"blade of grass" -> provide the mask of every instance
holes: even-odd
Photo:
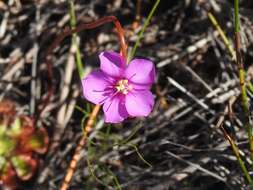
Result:
[[[214,15],[209,11],[207,14],[209,19],[218,32],[222,39],[225,45],[231,56],[233,61],[235,61],[236,55],[232,45],[228,39],[225,33],[220,26]]]
[[[139,31],[138,37],[136,41],[132,50],[131,51],[130,55],[128,59],[128,61],[132,59],[135,53],[137,48],[139,45],[141,38],[142,38],[145,31],[148,25],[149,24],[152,17],[160,2],[160,0],[156,0],[156,2],[152,8],[147,18],[144,23],[143,28],[142,26],[140,33]]]

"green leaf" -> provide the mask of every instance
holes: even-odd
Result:
[[[49,140],[48,135],[45,129],[43,128],[39,128],[41,129],[36,130],[27,140],[26,144],[27,148],[41,154],[45,153],[47,151]]]
[[[6,164],[6,160],[5,157],[1,156],[0,157],[0,171],[3,171]]]
[[[33,174],[34,169],[33,165],[34,160],[33,160],[29,157],[28,156],[24,156],[20,155],[21,156],[15,156],[11,158],[11,161],[13,165],[14,166],[18,176],[22,179],[24,180],[30,178]]]
[[[0,136],[3,136],[6,132],[7,126],[4,124],[0,124]]]
[[[31,139],[30,139],[28,144],[34,149],[41,148],[45,146],[44,140],[44,136],[40,135],[41,134],[37,134],[33,136],[32,135]]]
[[[0,136],[0,157],[1,155],[6,156],[8,156],[15,147],[16,143],[14,140],[9,137],[5,135],[4,136]]]

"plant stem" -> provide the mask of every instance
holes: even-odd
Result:
[[[81,138],[75,150],[75,152],[72,158],[68,168],[67,170],[67,174],[66,174],[63,182],[61,186],[60,190],[67,190],[68,188],[74,173],[81,155],[80,154],[82,149],[85,145],[88,137],[89,132],[90,132],[95,121],[95,119],[100,109],[100,105],[96,105],[93,110],[84,128],[84,134]]]
[[[152,17],[160,2],[160,0],[156,0],[156,2],[152,8],[147,18],[144,23],[143,27],[142,28],[138,35],[138,37],[132,50],[131,51],[130,55],[128,59],[129,60],[131,60],[133,57],[135,53],[137,48],[139,45],[140,41],[143,36],[143,34],[145,31]]]
[[[78,43],[77,39],[78,41],[77,33],[73,33],[72,36],[72,44],[74,45],[75,49],[76,64],[80,79],[84,78],[83,77],[84,71],[84,69],[81,57],[80,49]],[[75,10],[73,0],[69,0],[70,12],[69,11],[70,17],[70,23],[71,29],[75,29],[76,27],[76,22],[77,24],[76,19]]]
[[[252,189],[253,189],[253,181],[241,157],[239,151],[239,149],[232,138],[229,135],[223,127],[222,125],[221,128],[225,137],[229,142],[234,153],[241,168],[246,178]]]
[[[239,11],[239,0],[234,0],[234,14],[235,22],[234,20],[235,25],[235,29],[234,27],[235,33],[235,45],[236,57],[236,61],[238,69],[238,73],[239,77],[241,91],[242,103],[243,108],[245,116],[247,117],[247,122],[245,125],[247,131],[249,143],[250,155],[251,160],[253,161],[253,138],[251,121],[250,116],[249,103],[246,89],[245,76],[244,68],[242,60],[241,49],[240,51],[241,46],[240,39],[240,30]]]
[[[235,33],[238,33],[240,31],[240,27],[239,14],[239,0],[234,0],[234,11],[235,25]]]
[[[115,26],[119,38],[121,49],[122,56],[126,58],[127,47],[124,35],[124,31],[120,23],[116,17],[112,16],[107,16],[96,21],[79,25],[76,28],[72,29],[67,28],[58,36],[56,38],[53,42],[48,48],[45,55],[47,67],[48,77],[48,91],[49,91],[46,98],[43,103],[42,107],[38,115],[39,116],[41,115],[40,114],[44,109],[48,103],[53,91],[52,82],[53,75],[52,68],[52,61],[50,56],[55,48],[68,36],[74,34],[72,33],[77,33],[85,29],[92,29],[107,23],[112,22]],[[84,128],[84,134],[79,142],[74,155],[72,159],[68,168],[67,173],[60,189],[63,190],[67,190],[71,181],[78,162],[79,161],[81,149],[85,146],[87,138],[87,136],[92,127],[94,123],[94,121],[100,109],[100,105],[96,105],[93,109],[87,123]]]

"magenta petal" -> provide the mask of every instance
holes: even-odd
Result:
[[[154,105],[154,98],[151,92],[147,90],[142,90],[138,91],[134,90],[132,91],[126,95],[125,103],[128,114],[132,116],[148,116],[152,110]]]
[[[109,99],[105,102],[103,106],[103,110],[105,115],[105,122],[110,123],[119,123],[121,122],[128,117],[128,114],[125,107],[124,102],[124,95],[120,94],[117,95]]]
[[[149,90],[150,89],[152,84],[142,84],[134,83],[130,81],[129,83],[133,89],[138,91],[139,90]]]
[[[153,82],[154,84],[155,76],[155,68],[153,62],[143,59],[133,59],[129,64],[125,72],[125,74],[126,78],[135,83],[140,84],[151,85]]]
[[[124,58],[119,54],[115,52],[111,51],[109,53],[109,51],[107,52],[103,52],[99,55],[100,63],[100,68],[102,71],[110,76],[114,77],[118,77],[122,76],[123,73],[126,66],[126,62]]]
[[[98,70],[96,71],[94,71],[87,76],[87,77],[82,80],[83,92],[84,97],[91,102],[95,104],[102,104],[103,102],[108,96],[109,95],[113,93],[113,90],[109,87],[112,86],[110,80],[102,71]]]

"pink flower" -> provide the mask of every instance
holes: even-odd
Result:
[[[100,63],[100,69],[94,71],[82,80],[83,94],[86,99],[95,104],[103,105],[103,110],[105,114],[105,122],[114,123],[119,123],[128,117],[143,116],[148,116],[152,110],[154,105],[154,98],[150,90],[151,86],[155,79],[155,70],[154,65],[151,61],[144,59],[134,59],[127,65],[125,59],[119,54],[112,51],[103,52],[99,55]]]

